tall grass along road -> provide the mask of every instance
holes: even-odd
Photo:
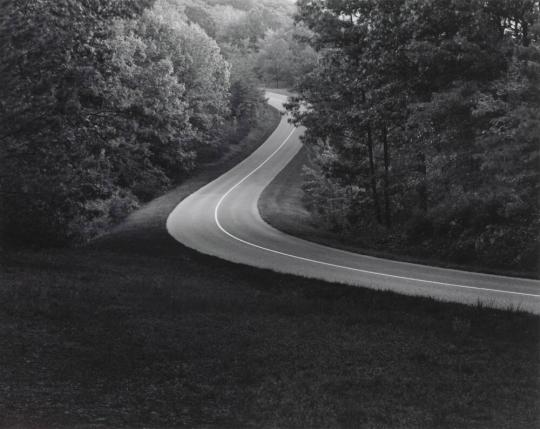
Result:
[[[262,220],[258,210],[258,200],[264,189],[291,160],[301,148],[300,137],[304,130],[291,126],[285,114],[278,127],[263,145],[248,158],[220,177],[181,202],[168,217],[167,229],[176,240],[195,250],[231,261],[268,269],[357,286],[388,290],[406,294],[427,296],[444,300],[471,304],[478,303],[500,308],[516,308],[540,314],[540,282],[535,280],[461,271],[394,261],[361,255],[325,246],[291,236],[274,229]],[[270,105],[282,110],[286,96],[267,91]]]

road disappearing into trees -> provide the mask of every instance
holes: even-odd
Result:
[[[301,148],[300,137],[303,130],[288,123],[288,117],[284,115],[279,125],[266,142],[249,157],[228,172],[182,201],[167,218],[167,229],[176,240],[197,251],[234,262],[282,272],[374,289],[395,291],[402,294],[425,296],[443,300],[471,304],[481,303],[487,306],[502,308],[516,308],[540,314],[540,281],[527,279],[468,272],[370,257],[325,246],[294,237],[277,230],[264,222],[259,213],[258,200],[264,189],[293,158]],[[282,111],[286,96],[267,91],[270,105]]]

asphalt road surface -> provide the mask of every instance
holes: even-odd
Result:
[[[372,257],[336,249],[297,238],[276,230],[263,221],[259,213],[257,203],[262,191],[292,159],[302,146],[298,138],[304,131],[300,128],[293,128],[284,116],[278,127],[263,145],[250,156],[231,170],[182,201],[167,218],[167,229],[174,238],[185,245],[202,253],[219,257],[230,261],[273,270],[357,286],[390,290],[405,294],[428,296],[443,300],[472,304],[481,302],[489,306],[506,308],[514,307],[540,314],[540,281],[439,268]],[[282,111],[286,96],[268,92],[267,96],[271,105]]]

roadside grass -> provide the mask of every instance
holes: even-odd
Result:
[[[173,427],[396,428],[532,428],[540,425],[540,318],[520,311],[501,311],[478,306],[468,306],[326,283],[234,264],[194,252],[175,242],[165,231],[166,217],[177,202],[237,162],[258,144],[253,136],[253,146],[246,143],[233,160],[226,158],[173,191],[143,207],[122,226],[84,249],[3,251],[0,274],[0,427],[35,428]]]
[[[141,247],[120,253],[103,247],[89,250],[5,253],[0,276],[0,427],[46,428],[51,427],[270,427],[534,428],[540,425],[539,318],[519,311],[506,312],[325,283],[237,265],[201,255],[177,245],[173,253],[153,255]]]
[[[304,193],[302,189],[302,170],[304,165],[309,165],[309,158],[305,149],[301,149],[294,159],[289,163],[263,192],[258,203],[259,210],[263,219],[275,228],[294,236],[329,246],[376,257],[457,269],[520,277],[537,278],[540,274],[536,272],[513,271],[492,266],[487,266],[475,264],[459,264],[451,261],[438,259],[431,254],[427,255],[425,249],[412,246],[405,248],[391,249],[387,239],[379,233],[375,234],[371,231],[366,231],[362,234],[341,233],[326,229],[317,222],[312,215],[303,205]]]

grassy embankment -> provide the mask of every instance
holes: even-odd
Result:
[[[532,428],[540,424],[540,318],[520,313],[477,308],[336,285],[236,265],[194,253],[174,242],[165,231],[165,218],[178,201],[226,169],[253,148],[269,130],[271,122],[233,155],[132,215],[124,225],[89,248],[70,250],[3,252],[0,282],[0,427],[237,427],[419,427]]]
[[[406,243],[393,239],[392,234],[385,235],[378,231],[372,231],[368,230],[354,233],[333,231],[322,226],[304,206],[304,199],[302,171],[304,165],[311,165],[306,149],[302,149],[298,154],[264,191],[258,205],[263,219],[276,228],[289,234],[333,247],[378,257],[451,268],[522,277],[538,278],[539,273],[533,270],[523,271],[514,271],[491,265],[487,266],[476,263],[459,263],[455,261],[438,259],[434,256],[435,252],[423,243],[414,244]]]

